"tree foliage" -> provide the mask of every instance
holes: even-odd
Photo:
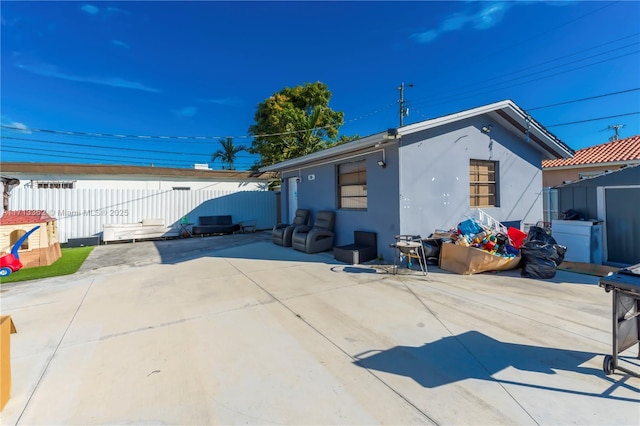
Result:
[[[255,124],[249,127],[249,133],[255,137],[249,152],[260,155],[261,166],[271,165],[278,162],[312,153],[335,145],[339,129],[344,121],[344,113],[333,111],[328,105],[331,97],[331,93],[326,85],[320,82],[316,82],[290,88],[286,87],[259,104],[254,118]]]
[[[219,158],[223,164],[222,168],[225,169],[224,163],[227,165],[227,170],[235,170],[234,164],[236,156],[240,152],[248,149],[243,145],[235,146],[231,137],[227,137],[226,139],[222,138],[218,139],[223,149],[218,150],[212,154],[211,160],[214,162]]]

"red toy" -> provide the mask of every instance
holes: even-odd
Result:
[[[19,270],[24,266],[20,261],[18,251],[20,247],[29,236],[32,233],[40,227],[39,225],[30,230],[17,241],[12,248],[11,253],[4,256],[0,257],[0,277],[4,277],[10,275],[10,274]]]

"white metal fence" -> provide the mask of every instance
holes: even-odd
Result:
[[[275,223],[277,215],[276,194],[272,191],[224,191],[148,190],[96,189],[39,189],[17,188],[11,192],[10,203],[10,210],[44,210],[57,220],[59,240],[62,244],[72,238],[81,238],[101,235],[104,224],[138,223],[144,219],[161,218],[166,226],[177,226],[185,215],[189,222],[198,224],[198,216],[219,215],[231,215],[234,222],[255,220],[257,229],[271,229]]]

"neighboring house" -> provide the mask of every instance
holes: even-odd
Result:
[[[51,264],[61,257],[61,251],[58,236],[56,219],[49,216],[45,210],[33,211],[15,211],[7,210],[0,218],[0,255],[8,254],[18,240],[35,226],[41,227],[33,232],[21,246],[18,252],[22,263],[25,268],[37,266],[46,266]]]
[[[640,263],[640,212],[638,208],[640,197],[640,164],[636,164],[591,178],[587,178],[557,187],[558,195],[559,211],[563,212],[570,209],[576,211],[582,219],[594,219],[603,221],[603,245],[602,249],[603,263],[627,265]]]
[[[282,222],[290,220],[297,208],[311,209],[313,221],[318,210],[336,210],[336,245],[352,243],[354,229],[377,232],[378,252],[389,260],[394,255],[389,245],[398,234],[420,234],[424,238],[438,229],[450,229],[470,215],[473,208],[481,208],[492,217],[506,224],[519,226],[525,223],[535,223],[542,219],[542,160],[570,157],[574,152],[513,102],[507,100],[386,131],[305,156],[262,168],[264,172],[280,171],[282,179]]]
[[[200,216],[221,215],[231,215],[235,222],[254,221],[258,229],[270,229],[276,221],[276,194],[267,189],[272,174],[246,171],[187,169],[107,165],[40,163],[2,163],[2,172],[20,180],[20,185],[12,190],[10,203],[13,210],[45,210],[58,220],[60,243],[67,243],[71,239],[100,237],[105,225],[132,223],[136,224],[151,219],[156,223],[161,220],[164,226],[179,229],[181,223],[198,224]]]
[[[616,170],[629,165],[640,164],[640,135],[631,137],[577,150],[573,158],[545,160],[542,164],[543,172],[543,187],[551,187],[599,175],[606,172]]]
[[[3,162],[1,171],[21,180],[21,186],[30,188],[107,189],[181,190],[268,190],[269,174],[249,171],[210,170],[136,166],[91,164],[8,162]]]

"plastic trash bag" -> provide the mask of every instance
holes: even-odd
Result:
[[[567,247],[557,244],[554,238],[546,233],[541,227],[532,227],[529,232],[527,239],[520,249],[522,260],[521,276],[529,278],[549,279],[554,277],[558,266],[563,262]]]
[[[530,241],[539,241],[544,242],[550,244],[556,244],[556,240],[550,235],[544,230],[546,229],[536,226],[531,226],[528,233],[526,239],[525,237],[525,242]]]
[[[470,218],[466,220],[459,223],[457,227],[458,231],[461,235],[474,235],[479,233],[484,230],[477,220],[474,218]]]

